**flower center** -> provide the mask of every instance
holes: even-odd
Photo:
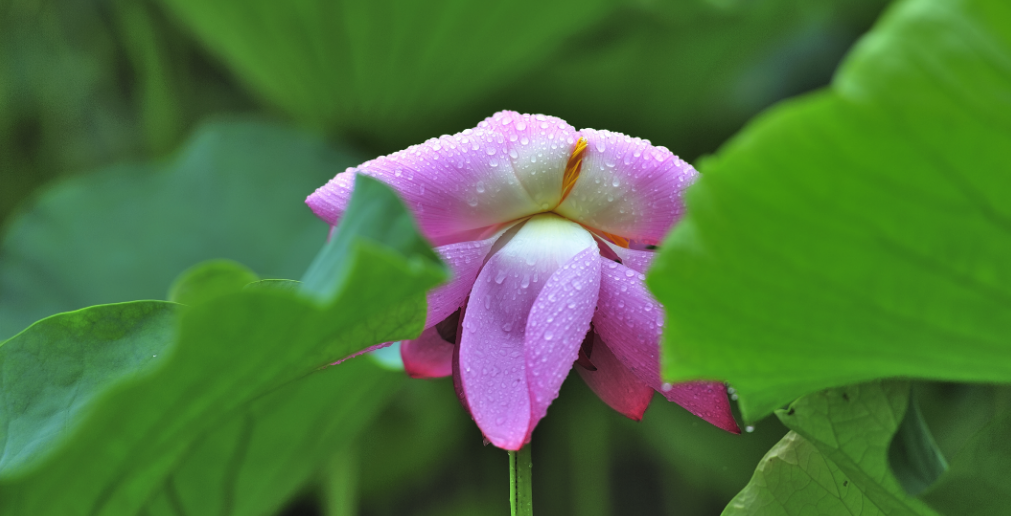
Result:
[[[582,166],[583,156],[587,147],[587,141],[581,136],[576,143],[574,149],[567,162],[563,177],[562,190],[562,194],[559,205],[566,199],[579,177]]]
[[[562,189],[562,194],[558,203],[552,210],[556,209],[563,203],[570,193],[579,177],[581,172],[583,159],[587,146],[586,138],[580,137],[576,142],[573,150],[568,160],[563,174]],[[593,230],[615,244],[625,248],[629,247],[630,243],[628,239],[620,236],[597,230]]]

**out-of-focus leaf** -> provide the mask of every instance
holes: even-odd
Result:
[[[164,297],[173,279],[184,269],[202,260],[224,258],[240,261],[263,277],[296,278],[302,274],[326,236],[326,226],[320,223],[304,205],[306,195],[359,158],[344,150],[334,150],[317,137],[261,122],[221,121],[204,125],[172,161],[158,168],[147,165],[120,166],[90,175],[76,177],[50,187],[6,232],[0,251],[0,338],[9,336],[41,317],[90,305]]]
[[[115,384],[97,401],[66,444],[46,457],[0,476],[0,513],[67,516],[136,514],[160,490],[196,440],[225,424],[229,416],[324,365],[376,343],[418,336],[424,323],[426,290],[447,278],[446,270],[439,261],[428,261],[431,252],[406,254],[380,243],[381,235],[365,235],[335,260],[346,261],[351,269],[330,303],[321,303],[281,289],[250,289],[211,300],[183,312],[177,342],[160,367],[146,376]],[[344,220],[353,221],[364,213],[348,210]],[[226,439],[228,429],[208,439]],[[246,487],[262,486],[257,479]],[[351,230],[368,226],[349,224]]]
[[[890,471],[887,458],[889,443],[901,422],[908,403],[909,382],[892,381],[871,383],[819,392],[799,399],[786,410],[777,410],[776,415],[791,431],[761,461],[751,481],[726,508],[723,516],[764,515],[837,514],[932,516],[936,514],[922,502],[908,495]]]
[[[163,353],[174,339],[178,304],[158,301],[139,301],[90,308],[52,316],[37,322],[24,331],[0,344],[0,375],[3,379],[0,398],[0,477],[43,456],[57,447],[78,424],[102,388],[143,374],[165,359]]]
[[[403,140],[397,136],[409,133],[411,144],[423,129],[441,131],[445,120],[490,92],[503,87],[529,68],[543,62],[573,34],[605,18],[610,2],[603,0],[572,2],[543,2],[532,0],[473,2],[462,0],[438,0],[422,2],[399,0],[356,1],[300,0],[296,2],[163,0],[166,5],[263,98],[310,124],[348,130],[382,141]]]
[[[886,2],[882,0],[812,2],[804,0],[764,0],[740,2],[730,8],[699,0],[668,2],[624,2],[603,21],[573,37],[551,60],[536,67],[482,104],[488,113],[504,106],[523,111],[548,113],[562,117],[577,127],[598,127],[654,140],[687,159],[712,151],[757,112],[779,100],[825,85],[848,48],[870,25]]]
[[[464,435],[472,435],[474,425],[461,406],[450,381],[444,380],[413,380],[405,383],[393,402],[384,410],[367,436],[363,436],[358,446],[362,464],[359,483],[360,497],[377,514],[395,514],[405,508],[396,506],[406,501],[389,497],[390,486],[395,485],[404,491],[413,490],[432,492],[433,486],[439,479],[436,473],[452,464],[448,459],[467,453],[467,445],[475,442],[465,440]],[[415,499],[412,506],[418,503]]]
[[[1004,412],[974,436],[965,447],[951,461],[950,468],[931,489],[924,494],[923,499],[934,508],[946,515],[973,516],[987,516],[1005,513],[1011,505],[1011,483],[1009,477],[1011,466],[1011,410],[1005,408]]]
[[[232,78],[209,65],[206,55],[150,1],[108,0],[57,0],[50,2],[19,1],[3,2],[0,13],[0,118],[0,222],[4,220],[38,185],[60,174],[73,174],[129,158],[159,155],[178,144],[188,128],[210,113],[246,111],[253,105],[247,95],[235,86]]]
[[[918,496],[934,483],[946,470],[948,466],[921,414],[914,391],[909,395],[909,404],[899,428],[889,448],[888,458],[892,471],[907,493]]]
[[[173,283],[169,290],[168,299],[178,303],[193,306],[243,289],[249,284],[260,280],[256,274],[243,265],[231,260],[209,260],[193,266],[181,273]]]
[[[387,403],[404,381],[405,376],[383,371],[367,361],[359,359],[320,371],[282,387],[255,401],[200,438],[164,482],[162,490],[146,504],[149,516],[205,515],[262,516],[273,515],[317,474],[331,467],[331,463],[353,454],[350,449],[363,429]],[[357,472],[357,463],[352,462],[352,475]]]
[[[703,165],[703,177],[688,192],[688,215],[666,240],[647,281],[668,310],[663,373],[672,381],[705,378],[726,379],[738,389],[743,417],[751,422],[796,397],[819,389],[883,377],[902,376],[961,381],[1011,381],[1011,317],[1011,210],[1011,171],[1003,149],[1011,136],[1011,4],[999,0],[907,0],[895,5],[846,60],[830,91],[793,101],[761,117]]]

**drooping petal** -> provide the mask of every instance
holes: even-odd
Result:
[[[576,139],[575,129],[560,119],[541,115],[523,115],[512,112],[500,112],[479,123],[476,128],[430,140],[401,151],[366,162],[352,170],[380,179],[394,188],[415,216],[423,233],[433,241],[442,242],[446,236],[507,222],[548,209],[560,200],[561,176]],[[307,203],[318,216],[332,225],[340,218],[350,199],[354,176],[350,170],[335,177],[307,198]]]
[[[684,212],[682,193],[698,177],[695,169],[663,147],[654,147],[647,141],[608,131],[584,129],[578,133],[588,144],[583,159],[581,174],[570,194],[555,211],[568,218],[604,232],[652,244],[658,243]]]
[[[585,249],[568,261],[548,279],[535,301],[527,321],[525,342],[526,374],[530,395],[532,415],[528,431],[528,439],[537,423],[546,415],[547,408],[558,395],[561,386],[574,363],[595,311],[599,290],[601,265],[598,248],[594,245]]]
[[[401,341],[400,351],[406,373],[413,378],[437,378],[452,375],[452,363],[455,343],[445,341],[434,326],[424,331],[417,339]]]
[[[451,270],[452,276],[449,282],[429,292],[427,296],[428,310],[425,327],[428,328],[443,320],[461,307],[470,292],[487,255],[497,239],[502,236],[501,231],[491,237],[483,240],[463,242],[436,247],[436,251]]]
[[[651,264],[655,255],[655,251],[631,249],[622,247],[606,241],[604,242],[615,255],[620,259],[622,264],[629,268],[641,273],[645,273]]]
[[[526,371],[524,347],[528,317],[536,299],[553,273],[587,247],[597,248],[592,236],[580,226],[550,213],[531,218],[504,247],[489,259],[479,274],[467,304],[460,335],[458,366],[463,393],[470,412],[487,439],[500,448],[517,450],[526,442],[531,415],[531,403]]]
[[[654,389],[640,379],[618,360],[595,331],[587,337],[593,339],[592,350],[589,359],[596,370],[592,370],[582,367],[574,367],[579,375],[601,400],[618,412],[636,421],[640,421],[653,396]]]
[[[739,434],[740,429],[732,415],[727,394],[726,385],[721,382],[701,381],[693,381],[675,384],[664,384],[659,391],[667,400],[678,404],[690,412],[720,428],[732,433]]]
[[[593,320],[594,328],[616,357],[638,377],[670,400],[679,404],[697,416],[727,431],[739,433],[739,429],[732,416],[724,384],[717,382],[695,382],[664,387],[659,374],[659,345],[664,319],[663,307],[651,296],[644,283],[644,275],[608,259],[602,266],[601,283],[598,310]]]

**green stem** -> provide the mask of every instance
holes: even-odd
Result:
[[[531,445],[529,444],[518,451],[509,451],[510,485],[510,503],[512,516],[533,516],[532,501],[532,474]]]

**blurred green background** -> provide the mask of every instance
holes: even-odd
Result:
[[[546,2],[530,0],[505,2],[357,0],[240,1],[2,0],[0,12],[0,210],[4,231],[0,257],[0,340],[47,315],[99,303],[164,298],[175,275],[204,259],[230,258],[250,266],[260,277],[299,278],[326,236],[326,228],[301,204],[306,194],[344,168],[440,134],[458,132],[500,109],[548,113],[580,127],[604,128],[650,139],[691,161],[713,151],[755,114],[777,101],[827,84],[843,55],[885,8],[885,1],[723,0]],[[786,431],[771,417],[741,437],[721,433],[676,406],[656,401],[642,423],[632,423],[606,408],[580,381],[570,381],[534,436],[534,495],[539,514],[715,515],[746,484],[760,458]],[[406,381],[391,373],[398,389],[348,453],[337,454],[278,512],[290,515],[337,514],[387,515],[508,514],[505,452],[481,444],[481,435],[457,402],[450,381]],[[974,399],[972,389],[935,387],[935,400]]]

